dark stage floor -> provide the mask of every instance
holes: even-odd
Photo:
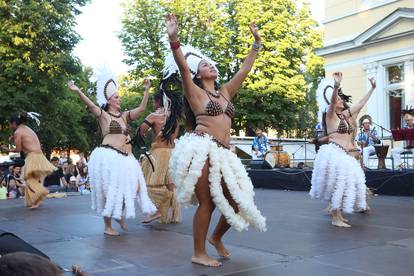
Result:
[[[150,226],[143,226],[137,220],[129,222],[130,232],[119,237],[106,237],[102,234],[103,226],[102,220],[90,212],[90,196],[73,196],[62,199],[49,199],[37,210],[26,210],[21,200],[0,201],[0,228],[16,234],[43,251],[59,264],[68,267],[74,263],[81,265],[93,275],[292,275],[333,275],[337,276],[380,275],[413,275],[414,267],[414,197],[379,196],[372,199],[371,204],[373,211],[371,215],[355,214],[351,216],[352,229],[339,229],[330,225],[328,216],[323,214],[322,209],[326,206],[323,202],[310,200],[305,192],[291,192],[259,189],[255,191],[258,205],[268,219],[268,230],[265,234],[252,230],[241,234],[231,230],[226,237],[225,241],[232,253],[232,260],[225,260],[221,268],[207,268],[189,263],[192,252],[191,220],[194,208],[183,209],[183,222],[176,225],[163,225],[156,223]],[[212,256],[217,256],[213,248],[207,247]],[[215,220],[219,217],[216,211]]]

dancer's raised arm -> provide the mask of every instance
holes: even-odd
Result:
[[[333,91],[327,113],[327,118],[332,118],[335,114],[336,106],[338,99],[338,91],[340,87],[340,84],[342,80],[343,74],[342,76],[342,72],[336,72],[332,74],[335,82]]]
[[[187,97],[190,97],[189,92],[197,88],[192,79],[192,75],[189,67],[186,61],[186,59],[181,49],[178,35],[178,24],[176,16],[173,14],[168,13],[166,16],[165,21],[168,36],[170,41],[171,49],[173,53],[174,59],[179,69],[181,75],[184,95]]]
[[[261,41],[261,37],[255,22],[250,24],[250,30],[255,40],[250,51],[244,61],[240,69],[232,79],[223,85],[223,90],[226,90],[230,98],[234,97],[241,85],[248,75],[252,68],[256,59],[258,51],[260,51],[262,47]]]
[[[371,85],[371,87],[367,94],[356,104],[351,106],[350,111],[353,117],[355,117],[367,103],[372,94],[376,87],[376,81],[374,78],[370,78],[368,79]]]
[[[144,87],[145,89],[143,98],[140,105],[136,108],[129,111],[129,118],[130,120],[134,120],[138,118],[141,113],[145,111],[147,106],[149,95],[149,91],[151,86],[151,82],[149,79],[145,79],[144,82]]]
[[[81,100],[85,103],[88,108],[96,117],[100,116],[101,112],[101,108],[99,107],[94,103],[75,85],[73,81],[69,81],[68,84],[68,88],[72,91],[76,92]]]

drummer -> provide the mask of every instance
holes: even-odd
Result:
[[[370,156],[375,154],[375,149],[374,145],[379,143],[380,140],[379,140],[377,132],[375,129],[371,129],[372,120],[370,116],[368,115],[363,115],[360,120],[360,132],[359,132],[357,141],[362,150],[363,161],[363,165],[367,167],[368,161]]]
[[[398,169],[402,169],[402,166],[401,153],[406,153],[410,152],[412,153],[413,161],[414,163],[414,148],[412,147],[413,143],[413,141],[404,141],[404,147],[393,148],[391,152],[394,162],[394,167],[395,165]],[[412,108],[408,109],[402,110],[402,114],[405,122],[405,128],[411,129],[414,128],[414,109]]]
[[[254,138],[252,146],[252,159],[255,160],[260,159],[264,159],[265,155],[270,151],[269,146],[269,144],[267,138],[263,133],[262,129],[257,127],[255,131],[257,136]]]

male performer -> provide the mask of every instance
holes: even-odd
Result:
[[[253,149],[252,158],[254,160],[260,159],[264,159],[265,155],[269,152],[269,145],[267,139],[267,138],[263,133],[262,129],[258,128],[256,130],[256,135],[258,135],[254,138],[252,148]]]
[[[159,218],[162,223],[178,223],[180,219],[180,207],[176,197],[176,189],[169,174],[168,169],[171,153],[175,145],[174,140],[178,137],[179,131],[179,120],[181,113],[181,100],[180,95],[168,92],[162,88],[153,97],[153,104],[154,112],[147,116],[143,123],[139,128],[139,136],[144,137],[147,131],[152,130],[151,158],[153,162],[152,167],[149,159],[142,160],[142,167],[148,190],[149,196],[156,206],[158,211],[145,219],[142,223],[148,223]],[[169,216],[169,210],[171,210],[171,216]],[[168,85],[160,85],[162,87]]]
[[[406,152],[410,152],[412,153],[413,163],[414,161],[414,148],[409,146],[413,145],[413,141],[412,140],[410,141],[404,141],[404,145],[405,146],[392,149],[391,152],[394,162],[394,166],[398,168],[398,169],[402,169],[401,153]],[[414,128],[414,109],[412,108],[408,109],[402,110],[402,114],[405,122],[405,128],[411,129]]]
[[[371,128],[372,121],[370,116],[369,115],[365,115],[361,117],[360,124],[361,130],[358,135],[358,144],[361,148],[362,149],[363,161],[364,166],[367,166],[369,158],[371,155],[375,154],[375,149],[374,145],[378,143],[379,141],[378,135],[376,130]]]
[[[37,208],[47,195],[48,191],[43,185],[43,181],[46,176],[52,172],[55,168],[45,157],[42,152],[39,140],[35,132],[31,128],[26,125],[26,122],[29,117],[35,119],[39,124],[39,122],[36,116],[39,114],[22,112],[17,115],[11,117],[9,121],[10,127],[14,132],[13,136],[13,140],[16,147],[14,149],[10,149],[6,146],[2,146],[2,149],[7,152],[23,152],[25,156],[25,164],[23,168],[23,175],[26,182],[25,199],[25,206],[33,209]]]

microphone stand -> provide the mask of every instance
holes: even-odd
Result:
[[[383,145],[383,134],[384,130],[388,132],[388,133],[392,133],[391,131],[383,127],[383,126],[376,123],[372,121],[371,122],[372,124],[380,128],[381,130],[381,145]]]
[[[295,154],[306,144],[301,144],[303,145],[300,145],[298,149],[292,154],[293,158],[293,162],[295,162]]]

